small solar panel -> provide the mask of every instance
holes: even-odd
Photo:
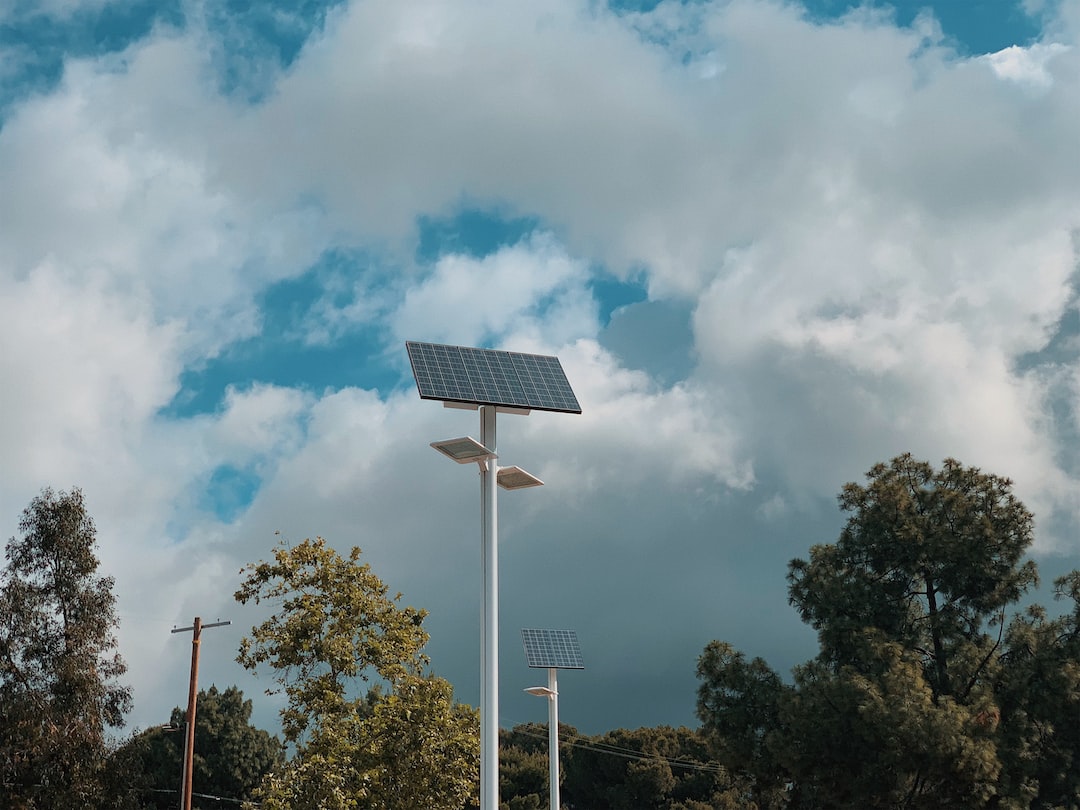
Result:
[[[437,344],[407,341],[406,346],[421,399],[573,413],[581,413],[581,409],[557,357]]]
[[[521,629],[522,636],[529,668],[584,669],[576,631],[567,630]]]

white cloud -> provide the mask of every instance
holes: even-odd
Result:
[[[597,328],[595,306],[586,287],[587,267],[583,261],[572,259],[549,234],[533,234],[529,239],[479,259],[457,254],[443,256],[436,263],[432,275],[406,291],[400,309],[393,317],[395,333],[402,339],[420,339],[478,346],[494,338],[499,344],[517,333],[544,333],[548,343],[560,343],[582,334],[594,334]]]
[[[0,411],[0,440],[8,460],[0,474],[10,487],[49,480],[77,470],[86,473],[90,462],[124,464],[148,418],[173,395],[178,367],[174,354],[178,333],[172,324],[156,325],[125,300],[114,298],[102,283],[81,283],[64,278],[62,269],[44,263],[22,279],[0,277],[0,319],[4,324],[4,350],[0,357]]]
[[[302,420],[309,406],[308,396],[289,388],[259,384],[247,390],[241,391],[231,387],[227,390],[222,414],[214,420],[208,438],[214,447],[218,448],[227,456],[234,454],[289,454],[301,445],[303,439]]]
[[[317,221],[306,206],[279,208],[240,198],[216,180],[204,154],[217,128],[227,126],[230,114],[202,83],[201,64],[190,41],[164,37],[134,46],[125,56],[68,63],[58,92],[19,105],[0,133],[0,172],[19,193],[0,196],[0,267],[20,278],[45,261],[66,277],[92,280],[155,321],[181,320],[196,328],[181,330],[189,352],[210,355],[224,344],[255,332],[258,316],[251,297],[268,282],[301,271],[322,249]]]
[[[1053,84],[1053,78],[1048,66],[1056,55],[1068,51],[1068,47],[1059,43],[1037,43],[1029,47],[1013,45],[985,57],[998,77],[1024,85],[1028,85],[1036,89],[1047,89]]]
[[[662,481],[677,487],[688,487],[706,497],[718,489],[749,489],[755,481],[751,462],[729,414],[724,411],[724,391],[684,385],[662,390],[643,373],[620,368],[613,359],[590,341],[581,341],[558,352],[583,409],[583,415],[557,421],[557,427],[548,420],[531,420],[527,430],[552,454],[547,468],[560,471],[552,476],[564,497],[572,500],[587,499],[593,490],[614,487],[638,488]],[[558,438],[544,436],[554,429]]]

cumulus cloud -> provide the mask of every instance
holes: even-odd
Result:
[[[424,339],[439,342],[456,342],[466,345],[480,345],[493,341],[502,345],[507,337],[528,333],[546,333],[547,343],[557,345],[581,334],[595,334],[598,327],[592,298],[586,286],[588,276],[585,262],[571,258],[550,234],[537,233],[527,240],[479,259],[456,254],[443,255],[437,262],[431,275],[406,291],[400,307],[393,317],[394,329],[400,339]]]
[[[22,278],[0,278],[0,318],[3,322],[5,351],[0,356],[0,405],[5,417],[0,423],[0,439],[8,462],[0,473],[9,488],[23,489],[65,474],[90,472],[92,460],[107,457],[110,464],[123,465],[137,444],[134,435],[173,392],[178,368],[173,354],[178,332],[169,324],[157,325],[122,299],[111,296],[104,282],[80,283],[65,277],[64,269],[47,262]]]
[[[1035,89],[1046,89],[1053,85],[1053,76],[1048,68],[1054,56],[1070,49],[1061,43],[1039,44],[1029,47],[1011,46],[986,57],[998,77],[1030,86]]]

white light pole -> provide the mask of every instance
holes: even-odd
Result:
[[[481,643],[481,758],[480,769],[481,791],[480,810],[499,810],[498,749],[498,602],[497,501],[496,408],[483,405],[480,409],[481,441],[492,453],[492,458],[480,465],[482,527],[481,532],[482,620]]]
[[[559,810],[560,806],[559,788],[560,776],[559,753],[558,748],[559,736],[557,672],[557,668],[548,668],[548,686],[529,687],[523,690],[531,694],[547,698],[549,705],[548,719],[549,735],[549,782],[550,810]]]
[[[497,485],[509,490],[543,485],[542,481],[519,467],[499,468],[496,462],[496,406],[480,406],[481,438],[479,442],[469,437],[432,442],[431,446],[458,463],[477,463],[480,471],[481,495],[481,568],[482,584],[481,625],[481,760],[480,764],[481,810],[499,810],[498,782],[498,576]]]

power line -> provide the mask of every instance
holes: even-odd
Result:
[[[593,751],[599,753],[637,761],[662,761],[674,768],[678,768],[716,773],[726,773],[726,769],[718,763],[693,761],[680,758],[673,758],[657,754],[646,754],[642,752],[606,743],[595,742],[579,736],[560,735],[560,741],[572,747]],[[539,739],[547,739],[547,735],[533,732],[523,728],[515,728],[512,733]]]
[[[191,796],[221,802],[226,802],[236,804],[244,804],[245,802],[256,808],[261,807],[260,803],[249,800],[245,800],[216,796],[216,795],[193,792]],[[181,792],[174,789],[142,788],[146,792],[150,792],[168,794],[177,794]]]

